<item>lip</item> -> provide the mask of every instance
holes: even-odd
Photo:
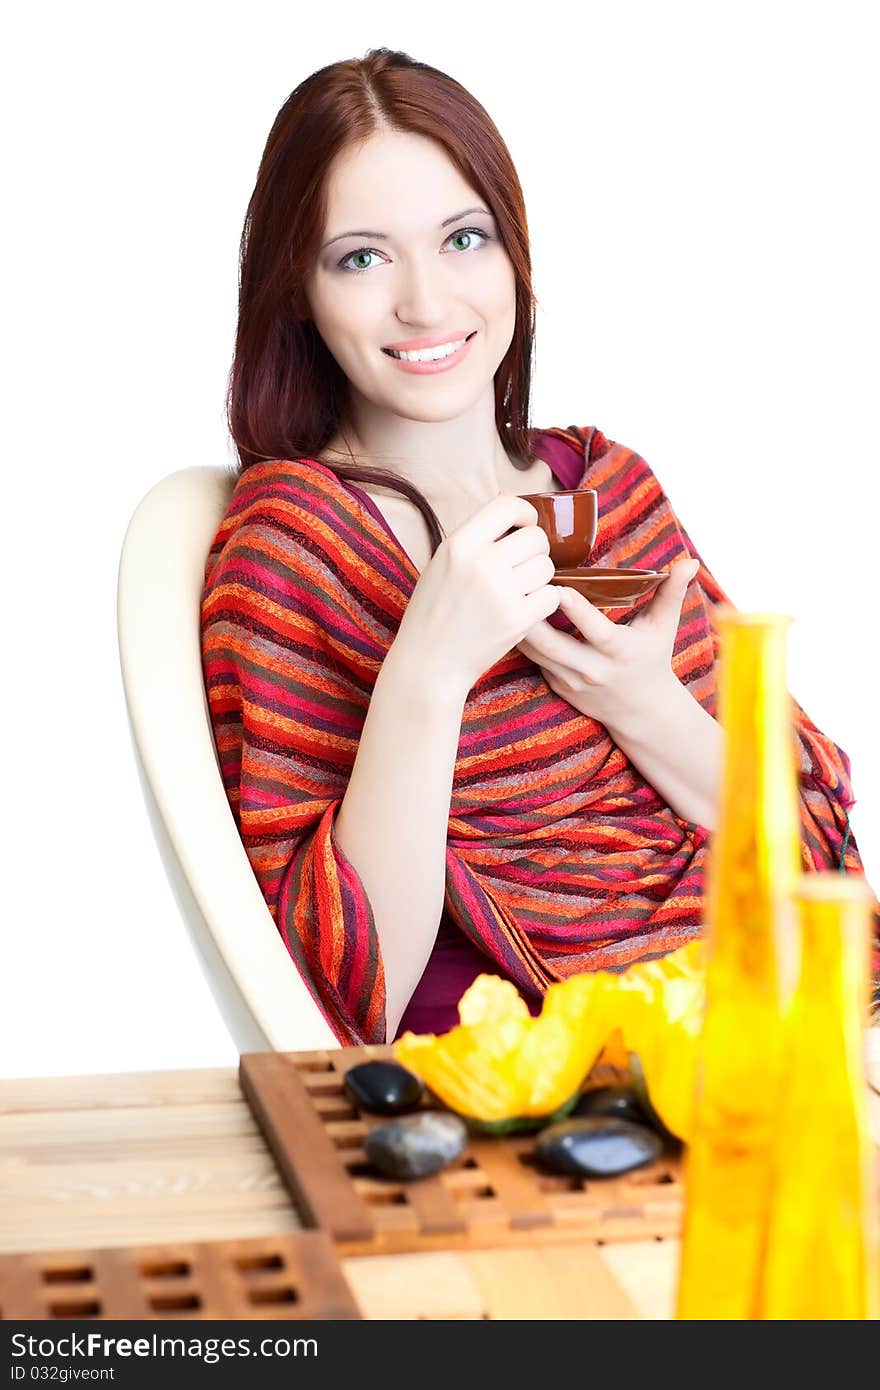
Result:
[[[454,352],[440,359],[430,362],[414,362],[394,357],[385,351],[386,359],[397,368],[415,374],[433,374],[449,370],[460,363],[469,351],[476,333],[475,332]],[[451,340],[447,338],[438,341],[445,343]]]
[[[383,350],[390,349],[397,351],[411,351],[434,347],[462,339],[468,336],[468,330],[453,330],[443,335],[437,336],[420,337],[411,340],[392,343],[384,346]]]

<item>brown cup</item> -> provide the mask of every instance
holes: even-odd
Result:
[[[598,492],[592,488],[569,491],[528,494],[526,498],[538,511],[538,523],[548,535],[550,556],[556,570],[574,568],[586,564],[596,537],[598,520]]]

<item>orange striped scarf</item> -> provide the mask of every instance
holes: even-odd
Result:
[[[226,791],[251,864],[288,951],[341,1043],[385,1042],[385,995],[382,955],[370,904],[358,873],[342,854],[333,833],[376,677],[419,576],[407,555],[351,490],[320,462],[302,459],[256,464],[241,474],[207,559],[202,610],[203,665],[209,706]],[[699,933],[709,832],[676,816],[596,721],[581,714],[548,687],[538,668],[514,647],[473,685],[464,708],[448,822],[445,907],[461,931],[522,989],[533,992],[581,971],[618,968],[674,950]],[[651,470],[639,455],[587,426],[541,432],[578,449],[586,467],[579,485],[599,490],[599,532],[591,563],[659,569],[685,553],[700,558]],[[847,756],[795,705],[804,867],[863,872],[848,820],[853,800]],[[713,606],[728,600],[703,562],[684,599],[673,659],[673,671],[705,709],[715,715],[717,641],[709,618]],[[649,598],[608,615],[626,623]],[[558,626],[576,631],[560,612]]]

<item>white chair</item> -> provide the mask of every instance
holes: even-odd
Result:
[[[227,505],[234,481],[228,469],[192,466],[169,475],[150,490],[135,509],[123,542],[118,576],[117,619],[123,685],[140,782],[163,863],[219,1009],[239,1051],[320,1049],[339,1046],[282,942],[241,842],[224,788],[210,721],[201,663],[200,605],[206,557]]]

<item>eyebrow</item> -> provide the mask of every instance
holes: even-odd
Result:
[[[388,234],[373,230],[358,230],[340,234],[324,243],[320,249],[323,250],[335,242],[350,237],[369,237],[382,240],[388,240]],[[456,213],[446,219],[440,224],[440,229],[469,215],[482,214],[492,218],[492,213],[481,207],[471,207]]]

